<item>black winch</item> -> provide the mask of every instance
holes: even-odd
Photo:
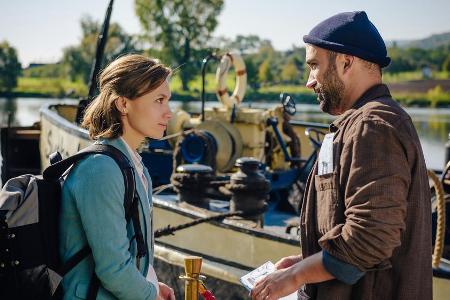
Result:
[[[203,207],[208,207],[208,200],[205,192],[214,176],[213,169],[209,166],[198,164],[187,164],[178,166],[175,173],[172,174],[171,179],[174,189],[179,194],[180,200],[191,204]]]
[[[232,193],[230,208],[230,212],[238,211],[242,211],[244,212],[257,209],[263,210],[266,206],[266,200],[270,191],[270,181],[266,179],[264,175],[260,172],[259,168],[261,164],[257,159],[250,157],[241,157],[236,162],[236,166],[240,168],[238,172],[232,175],[230,179],[230,184],[227,185],[227,189]],[[249,218],[256,222],[259,226],[263,227],[263,214],[259,214]]]

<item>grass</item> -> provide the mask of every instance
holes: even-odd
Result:
[[[398,93],[393,95],[396,100],[405,106],[434,107],[432,108],[446,107],[450,107],[450,92],[446,92],[442,90],[442,89],[439,85],[432,89],[431,89],[426,93]]]
[[[422,80],[424,79],[421,71],[409,71],[411,72],[391,73],[384,73],[383,76],[383,81],[386,83],[395,83],[409,81],[418,80]],[[433,79],[449,79],[450,77],[450,76],[449,72],[439,71],[441,72],[433,72]]]
[[[87,94],[87,88],[85,84],[78,82],[72,82],[68,80],[55,78],[39,78],[21,77],[18,81],[18,86],[12,91],[19,95],[39,95],[43,96],[61,98],[69,96],[75,97],[82,96]]]
[[[87,87],[84,83],[55,78],[39,78],[21,77],[18,82],[18,86],[13,92],[15,96],[22,97],[32,96],[35,97],[54,97],[58,98],[67,97],[82,97],[87,95]],[[274,84],[272,85],[265,85],[256,90],[247,87],[247,91],[245,97],[246,100],[256,101],[260,100],[269,101],[278,101],[280,93],[289,93],[299,103],[316,103],[316,96],[302,84]],[[409,106],[440,107],[450,106],[450,93],[443,90],[438,86],[425,93],[398,93],[394,94],[394,98],[404,105]],[[176,73],[171,80],[171,87],[173,95],[173,99],[184,101],[200,100],[201,96],[201,77],[197,76],[189,83],[190,91],[183,91],[180,78]],[[386,74],[382,77],[385,82],[390,83],[412,80],[416,80],[421,78],[421,72],[405,72],[398,74]],[[206,79],[206,99],[216,101],[215,95],[216,89],[215,74],[207,74]],[[229,93],[232,93],[235,83],[235,77],[232,71],[227,78],[227,86]],[[445,72],[435,73],[436,78],[445,78],[449,74]]]

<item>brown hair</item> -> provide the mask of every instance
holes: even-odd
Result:
[[[133,100],[159,87],[171,74],[171,69],[160,63],[157,59],[153,59],[142,55],[133,54],[123,56],[110,63],[101,73],[99,83],[100,94],[96,97],[86,109],[81,126],[89,130],[90,139],[109,138],[118,138],[123,132],[123,126],[121,120],[121,113],[117,108],[115,102],[119,97],[123,97]]]

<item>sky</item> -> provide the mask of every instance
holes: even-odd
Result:
[[[450,0],[380,0],[374,1],[352,0],[308,0],[225,0],[224,8],[218,18],[218,25],[213,35],[234,38],[237,34],[244,35],[256,34],[262,38],[271,40],[275,50],[288,50],[294,45],[303,47],[302,37],[321,21],[337,13],[346,11],[365,10],[385,40],[404,40],[425,38],[431,35],[450,31]],[[78,44],[81,36],[80,19],[85,15],[89,15],[102,23],[109,0],[0,0],[0,41],[6,40],[18,51],[19,59],[23,66],[27,66],[30,62],[49,63],[58,61],[62,56],[62,51],[65,47]],[[112,22],[117,22],[130,34],[140,33],[141,28],[134,11],[134,0],[115,0],[112,15]]]

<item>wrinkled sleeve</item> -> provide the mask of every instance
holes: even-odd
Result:
[[[101,155],[97,155],[83,162],[79,170],[74,192],[77,206],[88,243],[91,248],[95,265],[95,272],[100,281],[102,286],[119,299],[156,299],[156,287],[147,281],[134,264],[129,250],[129,240],[127,235],[125,215],[123,202],[125,188],[122,174],[117,164],[111,158]]]
[[[365,273],[361,271],[356,267],[350,264],[344,262],[334,257],[324,250],[322,250],[323,256],[322,261],[325,269],[337,279],[347,284],[351,285],[356,283]]]
[[[345,217],[344,224],[339,224],[326,233],[319,241],[320,246],[334,257],[344,262],[356,266],[361,272],[382,267],[391,256],[394,249],[401,244],[401,233],[405,226],[407,198],[411,177],[405,149],[396,127],[383,121],[363,119],[352,135],[351,141],[343,148],[344,158],[351,161],[346,161],[351,168],[346,182],[340,184],[344,185]]]

